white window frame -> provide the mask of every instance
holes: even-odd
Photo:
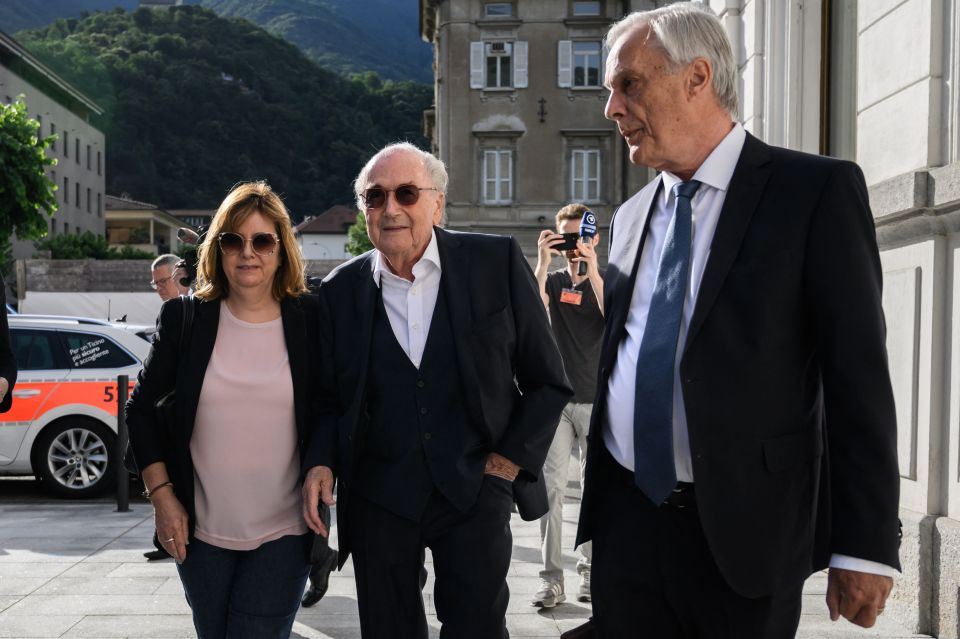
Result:
[[[484,5],[484,18],[497,19],[512,18],[514,10],[512,2],[486,2]],[[501,7],[505,7],[510,11],[506,14],[500,13],[491,14],[489,11],[491,6]]]
[[[482,157],[481,188],[481,203],[489,205],[501,205],[513,203],[513,149],[504,148],[483,149]],[[495,169],[493,177],[488,174],[488,159],[491,155],[495,157],[494,165]],[[501,174],[502,159],[505,155],[507,159],[507,168],[506,175]],[[487,187],[492,183],[494,191],[493,197],[488,199]]]
[[[602,87],[603,68],[602,45],[601,41],[573,41],[571,48],[571,56],[572,60],[571,69],[571,85],[575,88],[598,88]],[[597,79],[596,83],[589,83],[589,72],[590,68],[588,65],[590,61],[595,61],[597,72]],[[583,83],[577,83],[576,71],[580,63],[581,59],[584,71],[583,78]],[[596,47],[595,52],[577,52],[578,46],[582,47],[585,45],[591,45]]]
[[[574,0],[571,7],[571,14],[576,17],[587,16],[600,16],[602,12],[602,2],[582,2]],[[596,11],[588,12],[582,11],[578,12],[578,5],[586,5],[589,4],[596,7]],[[586,7],[581,6],[581,10]]]
[[[484,78],[484,89],[497,89],[512,88],[513,84],[513,77],[514,51],[513,42],[484,42],[484,56],[483,60]],[[491,58],[496,59],[496,75],[495,82],[492,81],[489,71]],[[510,77],[505,84],[501,75],[504,66],[509,69]],[[493,49],[495,45],[503,45],[506,53],[500,54],[494,53]],[[501,62],[505,59],[507,60],[506,66]]]
[[[597,203],[601,201],[601,175],[602,171],[601,162],[602,157],[599,149],[593,148],[584,148],[582,149],[572,149],[570,157],[570,193],[572,202]],[[595,196],[589,197],[591,185],[595,190]],[[590,175],[590,170],[594,166],[596,170],[595,175]],[[581,170],[578,177],[578,166]]]

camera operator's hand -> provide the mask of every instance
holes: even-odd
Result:
[[[599,274],[599,270],[598,259],[593,242],[585,243],[581,238],[577,242],[578,257],[573,258],[569,261],[576,263],[585,262],[587,265],[586,277],[591,278]]]
[[[545,290],[545,286],[548,270],[553,256],[561,253],[552,247],[563,242],[563,236],[549,229],[544,229],[540,234],[538,240],[538,260],[534,273],[537,280],[542,302],[547,309],[549,306],[549,300]]]
[[[545,229],[540,234],[538,240],[538,260],[542,263],[549,264],[553,256],[560,255],[560,252],[552,248],[555,245],[563,242],[563,236],[550,229]]]

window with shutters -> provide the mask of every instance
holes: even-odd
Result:
[[[80,203],[81,195],[81,187],[79,182],[75,182],[75,194],[74,203],[77,208],[81,208],[81,201]]]
[[[600,149],[574,149],[571,153],[571,165],[570,169],[571,183],[570,192],[572,201],[588,203],[600,202]]]
[[[69,204],[69,178],[64,176],[63,181],[63,200],[64,204]]]
[[[470,54],[470,85],[472,89],[494,90],[524,88],[528,87],[528,73],[527,69],[528,45],[527,41],[483,41],[471,43]]]
[[[513,149],[485,149],[483,153],[482,182],[481,186],[482,200],[483,204],[508,204],[512,202],[513,196],[513,182],[512,178],[513,164]]]
[[[75,137],[75,155],[74,155],[76,163],[79,165],[81,164],[80,151],[80,141],[78,137]]]
[[[55,123],[51,122],[50,125],[50,135],[55,137],[57,132]],[[56,152],[57,148],[57,141],[55,138],[52,142],[50,147],[51,151]]]
[[[584,88],[595,89],[602,87],[603,71],[603,63],[602,46],[600,41],[573,41],[565,40],[558,43],[558,86],[568,88]]]

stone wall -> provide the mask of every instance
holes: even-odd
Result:
[[[31,259],[17,261],[17,291],[21,299],[28,291],[41,292],[152,292],[149,284],[151,277],[151,260],[70,260]],[[306,271],[310,275],[323,277],[339,264],[342,260],[306,260]]]

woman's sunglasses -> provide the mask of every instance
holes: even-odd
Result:
[[[245,246],[246,242],[250,242],[253,252],[258,255],[263,256],[268,256],[273,254],[276,250],[279,240],[278,236],[273,233],[260,232],[253,235],[252,238],[245,238],[238,233],[230,232],[223,232],[218,235],[218,242],[221,252],[225,255],[234,255],[242,252]]]
[[[437,191],[438,189],[434,187],[420,187],[410,184],[404,184],[392,189],[385,189],[381,187],[374,187],[366,189],[361,196],[368,210],[382,208],[385,204],[389,193],[393,192],[397,203],[402,206],[411,206],[417,203],[419,199],[421,191],[428,190]]]

